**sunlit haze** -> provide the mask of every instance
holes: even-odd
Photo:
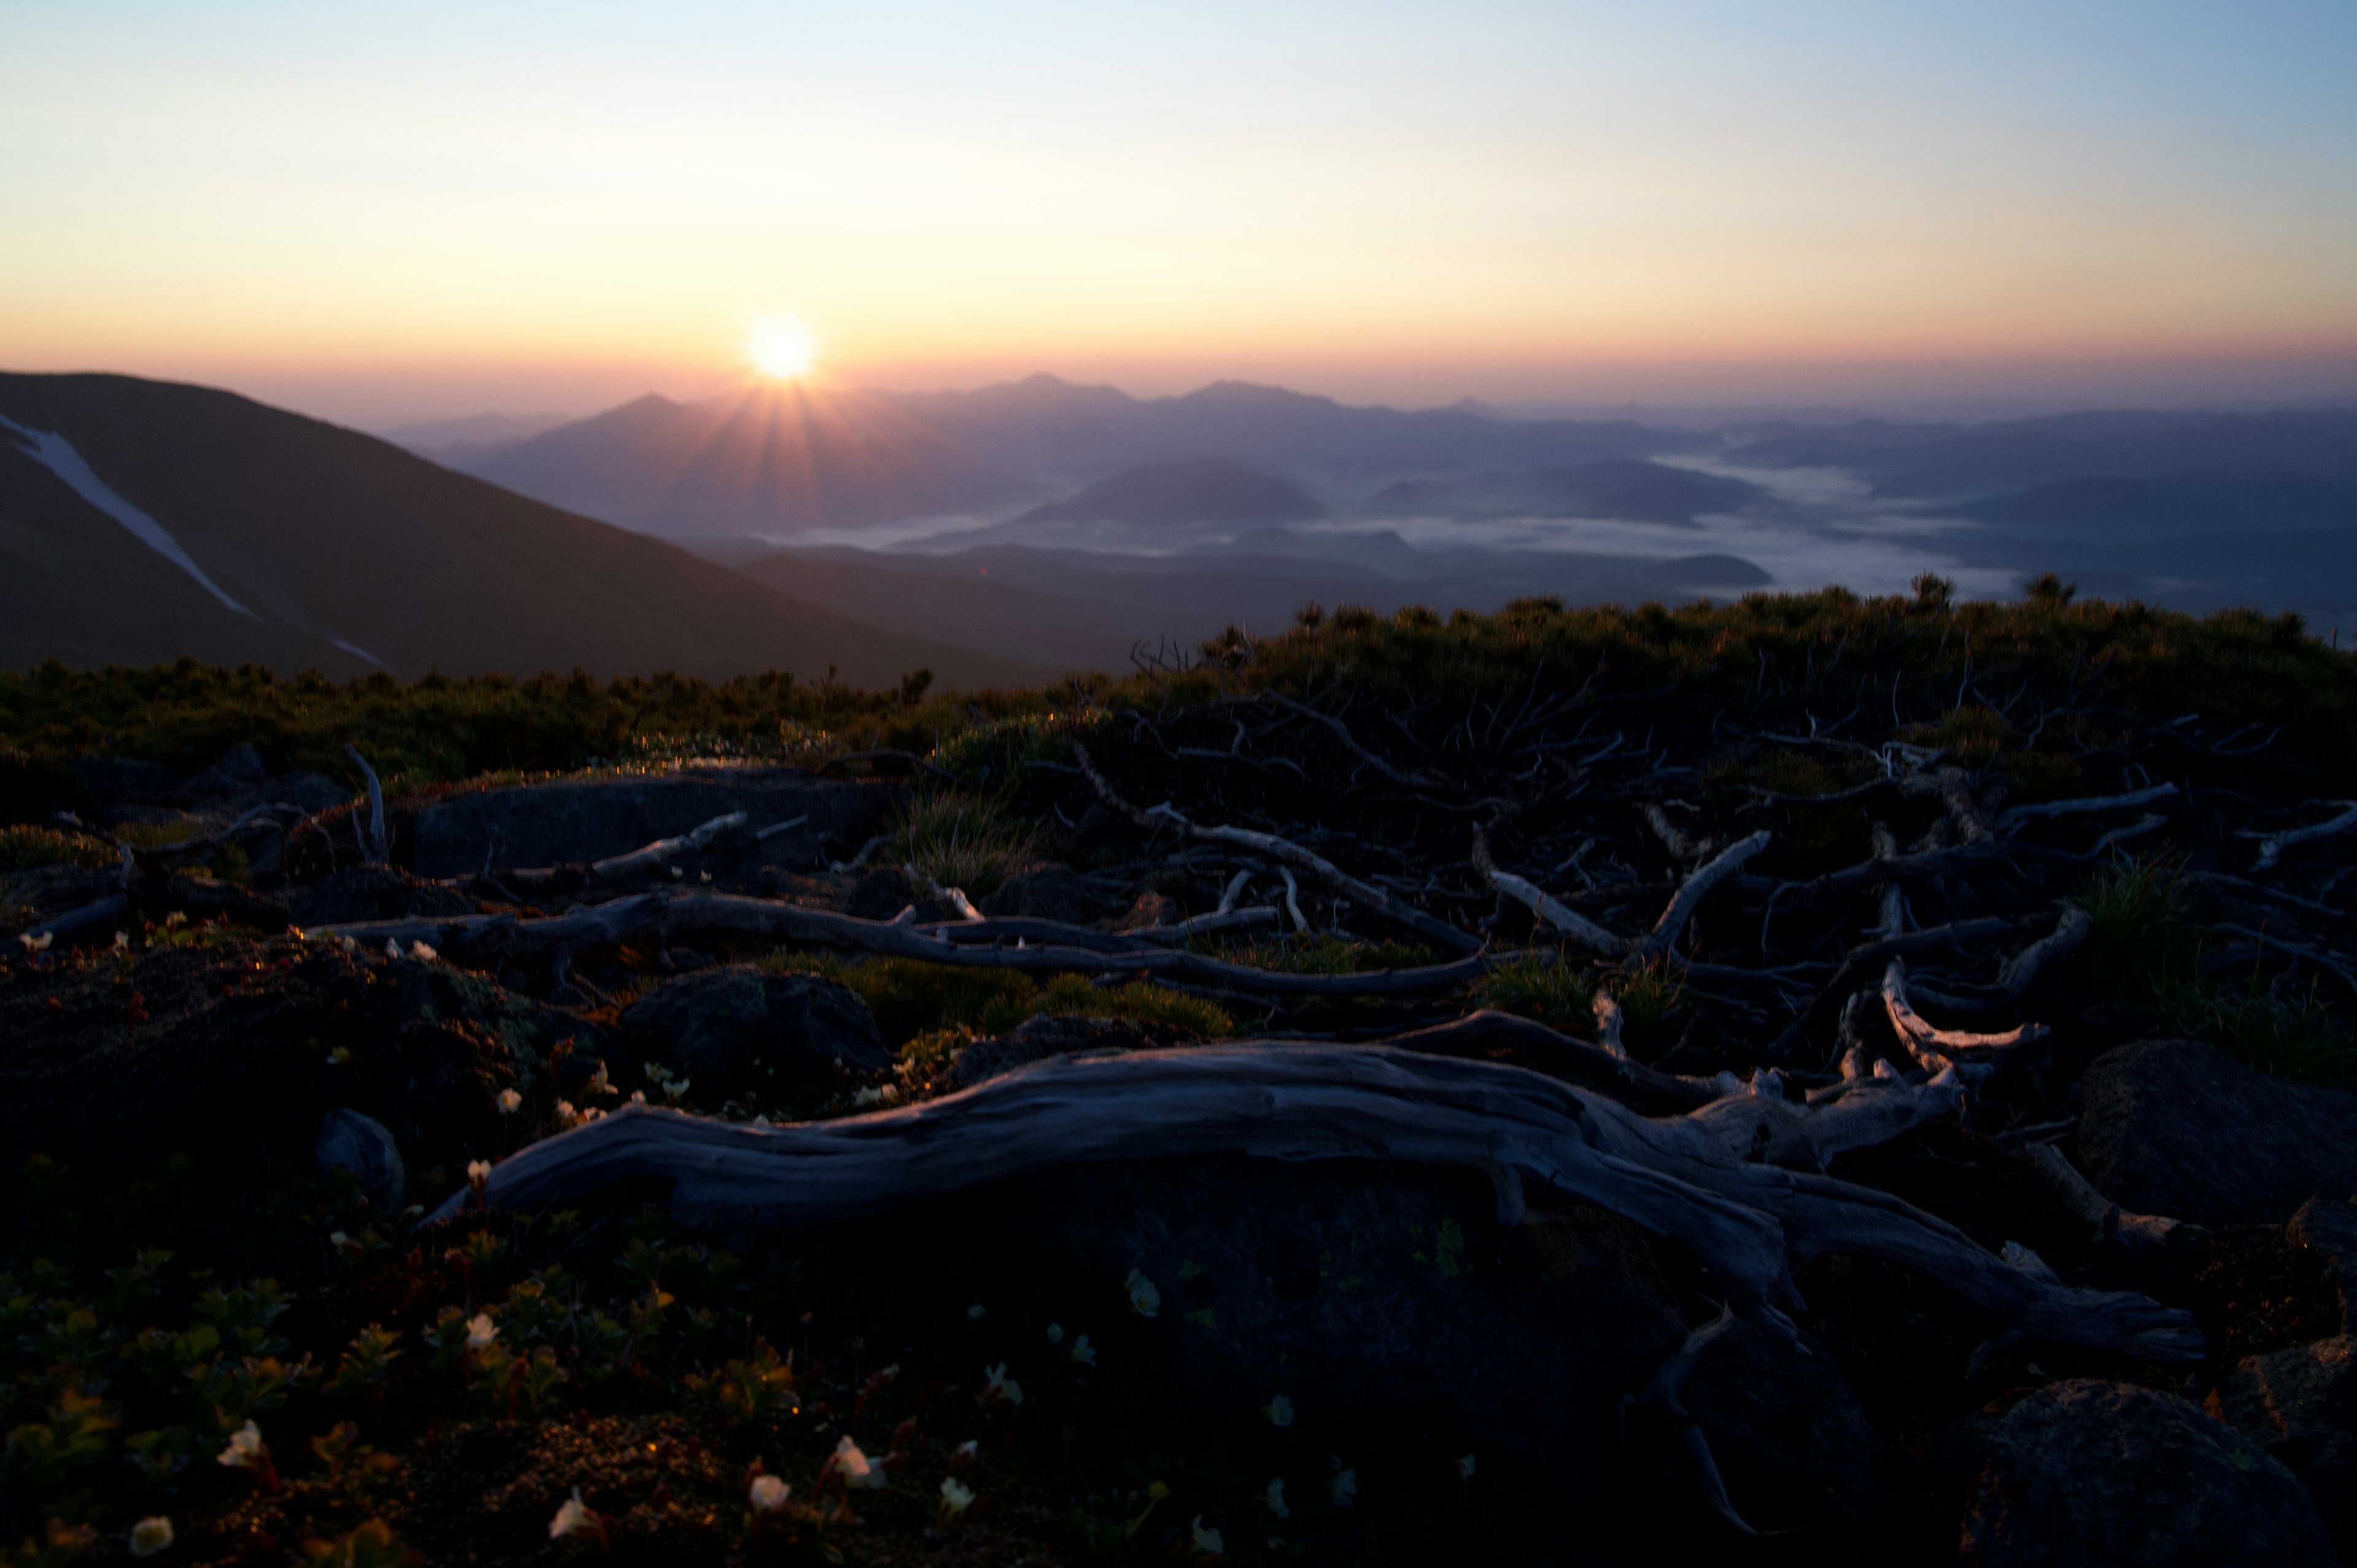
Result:
[[[696,396],[746,374],[801,375],[819,341],[830,377],[878,389],[970,385],[1040,371],[1160,392],[1238,377],[1361,399],[1823,403],[1983,396],[2068,403],[2347,397],[2357,380],[2357,7],[2324,3],[1757,5],[749,5],[246,4],[12,6],[0,67],[0,365],[202,379],[361,423],[484,411],[585,413],[650,390]],[[807,326],[747,339],[785,301]]]

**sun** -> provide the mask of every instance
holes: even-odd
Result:
[[[790,381],[807,376],[815,363],[817,344],[812,333],[799,319],[790,317],[765,318],[756,322],[746,342],[746,352],[759,374],[774,381]]]

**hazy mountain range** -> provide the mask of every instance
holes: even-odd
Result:
[[[1039,377],[970,392],[890,395],[788,385],[684,403],[650,395],[584,421],[492,414],[404,428],[412,449],[214,391],[110,376],[0,376],[0,665],[199,658],[329,670],[794,671],[878,685],[923,666],[952,686],[1035,680],[1054,669],[1119,666],[1135,645],[1189,645],[1232,623],[1272,630],[1307,602],[1487,609],[1529,593],[1579,602],[1672,600],[1836,583],[1886,592],[1931,569],[1992,595],[2053,569],[2093,591],[2205,609],[2242,603],[2357,627],[2357,412],[2086,414],[1980,425],[1749,423],[1713,431],[1663,430],[1624,421],[1512,420],[1474,404],[1405,413],[1230,382],[1155,400]]]

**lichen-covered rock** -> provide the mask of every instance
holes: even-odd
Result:
[[[2357,1339],[2345,1335],[2266,1355],[2245,1359],[2217,1388],[2218,1408],[2222,1417],[2300,1478],[2344,1559],[2357,1552]]]
[[[1091,918],[1094,909],[1086,886],[1075,872],[1064,865],[1044,865],[1009,876],[998,889],[980,901],[980,907],[988,915],[998,917],[1025,917],[1081,925]]]
[[[308,928],[352,922],[414,918],[437,918],[470,915],[478,910],[474,901],[452,887],[422,880],[394,867],[358,865],[339,870],[293,892],[289,901],[289,917],[296,926]]]
[[[883,1044],[874,1016],[861,996],[838,983],[817,976],[766,974],[751,965],[726,965],[685,975],[661,985],[624,1014],[625,1027],[655,1040],[671,1069],[716,1096],[758,1090],[784,1091],[832,1079],[837,1062],[853,1073],[866,1074],[890,1066],[894,1058]]]
[[[959,1055],[952,1074],[960,1088],[969,1087],[1034,1062],[1084,1051],[1159,1049],[1193,1043],[1193,1036],[1171,1026],[1142,1021],[1070,1015],[1045,1015],[1028,1019],[1006,1035],[973,1042]]]
[[[2147,1568],[2328,1568],[2337,1561],[2323,1524],[2300,1483],[2265,1450],[2182,1398],[2144,1388],[2093,1380],[2071,1380],[2041,1389],[1979,1432],[1982,1456],[1962,1529],[1962,1560],[1976,1568],[2021,1568],[2103,1563],[2133,1563]]]
[[[2357,1191],[2357,1094],[2282,1082],[2255,1073],[2211,1046],[2185,1040],[2154,1040],[2121,1047],[2096,1059],[2083,1079],[2078,1134],[2079,1165],[2095,1186],[2124,1208],[2212,1224],[2284,1221],[2310,1197],[2345,1197]]]
[[[1705,1432],[1738,1511],[1758,1529],[1865,1524],[1878,1513],[1884,1446],[1827,1347],[1808,1335],[1792,1343],[1757,1326],[1738,1323],[1712,1344],[1684,1385],[1680,1402]]]

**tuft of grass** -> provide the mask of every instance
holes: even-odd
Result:
[[[2291,1079],[2337,1086],[2357,1074],[2357,1036],[2319,999],[2315,980],[2303,990],[2292,990],[2256,969],[2240,983],[2204,974],[2205,942],[2193,922],[2179,869],[2167,860],[2120,864],[2092,879],[2078,899],[2092,918],[2083,957],[2091,984],[2103,994],[2156,1015],[2168,1032],[2214,1045],[2256,1070]]]
[[[118,855],[105,844],[88,837],[30,825],[0,826],[0,872],[24,871],[59,864],[98,869],[114,865]]]
[[[1626,1041],[1632,1050],[1640,1046],[1657,1047],[1665,1044],[1669,1021],[1684,1002],[1684,982],[1665,962],[1654,961],[1614,980],[1611,993],[1621,1007],[1625,1021]]]
[[[1587,970],[1553,954],[1531,951],[1491,971],[1474,988],[1478,1004],[1536,1020],[1564,1033],[1585,1036],[1591,1025],[1594,985]]]
[[[1038,858],[1037,830],[1015,813],[1005,796],[943,790],[919,799],[906,810],[879,852],[883,864],[908,865],[946,886],[958,887],[975,898],[994,891],[1010,875]]]
[[[1034,1000],[1031,1015],[1078,1015],[1168,1025],[1206,1038],[1222,1038],[1233,1030],[1231,1015],[1211,1002],[1143,982],[1130,982],[1115,987],[1098,987],[1079,975],[1057,975]]]

